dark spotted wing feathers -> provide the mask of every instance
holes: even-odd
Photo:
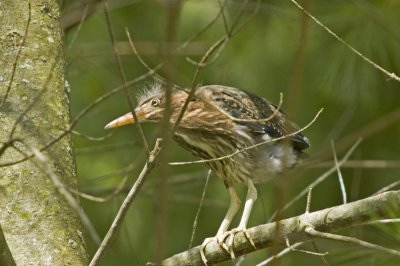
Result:
[[[207,95],[212,97],[213,102],[218,103],[218,107],[229,114],[231,116],[237,119],[236,123],[247,126],[250,130],[256,134],[268,134],[270,137],[275,138],[290,134],[299,130],[299,126],[293,122],[287,119],[283,111],[279,110],[272,118],[271,117],[277,109],[277,107],[266,100],[260,97],[248,92],[234,88],[215,85],[206,86],[209,94],[211,90],[213,95]],[[300,132],[291,137],[292,142],[295,149],[300,151],[309,147],[310,144],[307,138]],[[199,93],[201,94],[202,87],[199,87]],[[261,120],[269,118],[266,122]]]

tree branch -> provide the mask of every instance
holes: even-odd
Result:
[[[8,246],[7,242],[5,238],[0,223],[0,265],[5,265],[14,266],[16,265],[14,259]]]
[[[284,245],[286,237],[293,242],[306,241],[313,239],[305,233],[305,229],[311,226],[316,230],[322,232],[332,232],[352,226],[359,225],[366,222],[377,220],[387,217],[392,213],[394,206],[398,206],[400,202],[400,191],[391,191],[354,202],[337,206],[322,210],[297,216],[279,221],[261,225],[250,228],[247,231],[253,240],[257,250],[271,246],[275,244]],[[200,246],[198,246],[166,259],[161,264],[165,266],[170,265],[182,266],[187,265],[203,265],[200,255]],[[230,259],[230,255],[221,248],[216,241],[212,241],[207,246],[205,251],[207,259],[211,264],[225,261]],[[234,242],[234,253],[239,256],[255,251],[242,233],[236,235]],[[279,227],[279,232],[275,231]]]

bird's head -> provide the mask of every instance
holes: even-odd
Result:
[[[158,122],[162,119],[165,108],[166,100],[165,93],[161,85],[155,84],[148,90],[147,90],[138,96],[138,107],[134,109],[139,123],[140,122]],[[134,124],[135,122],[134,118],[131,112],[130,112],[112,121],[105,126],[106,129],[113,128],[129,124]],[[187,93],[183,91],[179,91],[173,90],[171,97],[171,107],[173,111],[176,110],[177,105],[183,104],[187,97]]]
[[[160,85],[155,85],[148,90],[147,90],[138,96],[138,107],[135,108],[135,112],[138,120],[138,122],[156,122],[161,121],[165,106],[165,94]],[[130,112],[112,121],[105,126],[106,129],[113,128],[129,124],[134,124],[135,122],[134,118],[131,112]]]

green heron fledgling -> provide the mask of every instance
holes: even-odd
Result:
[[[211,240],[216,238],[221,247],[228,250],[234,258],[232,249],[233,239],[237,232],[243,232],[254,247],[254,244],[246,232],[246,228],[250,213],[257,196],[257,191],[254,185],[253,181],[273,176],[285,169],[295,165],[303,150],[310,146],[308,139],[301,133],[293,134],[299,131],[298,125],[287,119],[284,113],[268,101],[251,93],[235,88],[219,85],[199,86],[190,101],[179,125],[174,134],[174,139],[183,147],[203,159],[214,159],[237,152],[255,144],[263,142],[268,142],[256,148],[246,150],[226,159],[211,161],[207,163],[217,176],[222,179],[229,191],[231,200],[229,208],[214,238],[208,238],[202,243],[201,255],[205,263],[204,249]],[[139,98],[138,106],[135,110],[139,122],[157,122],[161,120],[164,113],[165,103],[165,97],[162,85],[156,84]],[[238,227],[227,232],[229,226],[240,205],[240,200],[235,190],[235,185],[239,182],[247,182],[248,190],[243,213]],[[171,93],[171,123],[175,122],[188,96],[187,91],[176,89]],[[129,113],[109,123],[105,128],[112,128],[128,124],[134,123],[133,114]],[[271,141],[272,139],[291,134],[286,140]]]

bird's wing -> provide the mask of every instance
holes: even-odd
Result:
[[[237,119],[236,123],[247,126],[254,134],[268,134],[270,137],[275,138],[281,137],[299,131],[299,126],[293,122],[287,119],[285,114],[282,110],[276,111],[277,107],[263,98],[248,92],[234,88],[215,85],[206,86],[209,94],[211,90],[213,95],[207,95],[207,98],[218,104],[218,108]],[[307,149],[310,145],[309,140],[300,132],[290,137],[293,143],[295,149],[300,150]]]

